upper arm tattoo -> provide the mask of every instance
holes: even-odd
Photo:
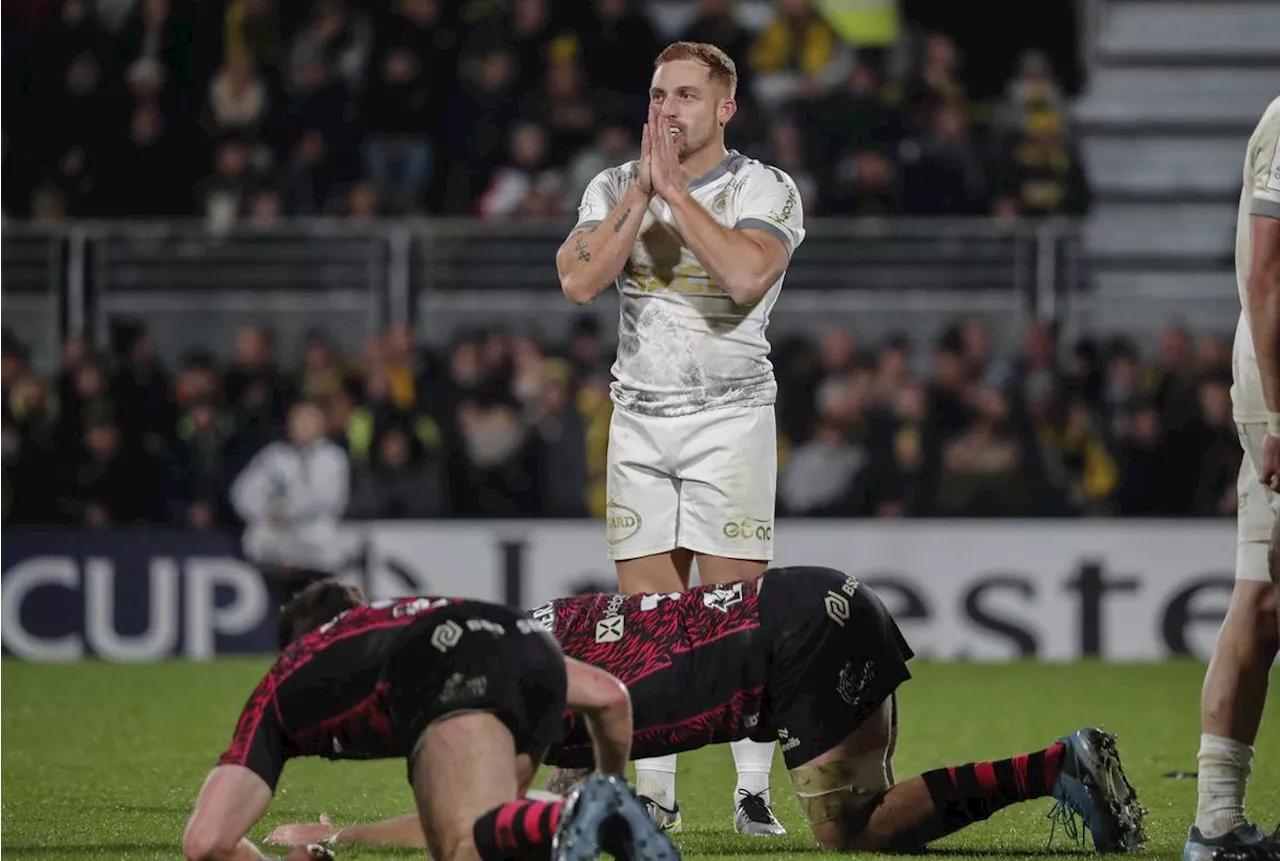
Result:
[[[575,248],[579,260],[585,262],[591,261],[591,254],[587,242],[587,231],[582,231],[577,236],[575,243]]]

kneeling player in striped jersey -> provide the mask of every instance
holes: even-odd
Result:
[[[1057,816],[1081,815],[1098,851],[1131,851],[1143,845],[1142,808],[1125,776],[1112,737],[1095,729],[1080,729],[1044,749],[1006,759],[941,768],[895,784],[891,762],[897,738],[896,689],[910,677],[906,664],[913,654],[888,611],[870,588],[844,573],[826,568],[784,568],[767,570],[762,578],[662,595],[590,595],[555,600],[533,612],[533,620],[553,633],[567,655],[607,670],[629,686],[634,710],[633,758],[663,755],[743,738],[780,740],[794,788],[816,839],[825,848],[848,851],[912,849],[985,818],[1009,804],[1052,796]],[[346,827],[337,833],[337,841],[420,845],[423,835],[413,815],[371,825]],[[567,736],[549,752],[546,762],[571,769],[591,765],[590,736],[579,718],[570,715]],[[291,844],[333,835],[332,825],[310,824],[279,828],[270,840]]]
[[[513,857],[584,861],[597,858],[601,848],[634,861],[674,861],[678,854],[620,778],[629,758],[633,719],[626,687],[606,672],[566,658],[554,640],[523,614],[499,606],[455,599],[413,598],[367,605],[359,591],[325,580],[306,588],[280,613],[280,656],[254,690],[240,716],[230,745],[206,780],[183,838],[183,854],[192,861],[233,861],[265,858],[245,837],[266,810],[287,760],[304,755],[346,760],[405,757],[417,805],[418,838],[438,861],[496,861]],[[541,803],[521,799],[548,747],[560,738],[566,706],[586,715],[598,772],[566,802]],[[293,861],[330,858],[330,849],[319,841],[299,846],[287,857]]]

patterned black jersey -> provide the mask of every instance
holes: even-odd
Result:
[[[436,610],[463,602],[455,599],[414,597],[353,608],[288,646],[253,691],[241,714],[230,745],[218,763],[242,765],[256,772],[274,790],[287,759],[303,756],[316,756],[331,759],[367,759],[405,757],[410,752],[397,742],[391,723],[388,699],[389,687],[383,678],[384,666],[403,630]]]
[[[617,677],[630,689],[634,715],[633,758],[662,755],[748,737],[760,722],[767,655],[759,640],[758,582],[744,581],[717,587],[696,587],[683,593],[624,596],[594,595],[557,599],[534,611],[534,619],[555,636],[567,656],[604,669]],[[592,763],[591,743],[580,717],[570,714],[568,733],[562,745],[553,748],[546,761],[558,766],[585,767]]]

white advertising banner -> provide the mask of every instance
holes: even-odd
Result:
[[[854,574],[879,591],[919,655],[936,658],[1069,660],[1090,655],[1112,660],[1148,660],[1183,654],[1208,657],[1231,592],[1236,533],[1233,521],[975,521],[959,522],[781,521],[776,529],[776,565],[826,565]],[[552,598],[580,592],[613,590],[613,568],[604,555],[604,525],[590,521],[354,524],[344,528],[357,551],[347,575],[364,581],[376,598],[417,592],[481,598],[531,608]]]

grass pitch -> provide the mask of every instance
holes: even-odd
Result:
[[[35,665],[5,660],[2,682],[0,849],[14,859],[169,859],[180,857],[180,836],[202,778],[227,743],[241,705],[268,662],[260,659],[201,664],[113,665],[94,662],[71,665]],[[899,779],[934,767],[1005,756],[1039,748],[1082,725],[1095,724],[1116,733],[1128,773],[1150,811],[1148,857],[1176,859],[1195,808],[1196,781],[1164,777],[1169,772],[1194,772],[1198,738],[1198,698],[1204,666],[1190,662],[1149,665],[913,664],[914,679],[900,690],[901,732],[895,768]],[[727,746],[681,756],[677,788],[686,828],[679,840],[686,858],[752,857],[803,860],[820,858],[791,793],[780,756],[774,763],[773,796],[777,814],[791,835],[781,840],[753,840],[737,836],[730,823],[734,773]],[[289,765],[267,818],[252,836],[260,841],[276,824],[313,819],[324,810],[337,822],[366,821],[412,808],[403,762],[340,763],[298,759]],[[1008,808],[989,820],[936,845],[930,856],[1013,858],[1080,853],[1060,832],[1049,847],[1049,800]],[[1269,829],[1280,816],[1280,718],[1273,704],[1259,738],[1250,792],[1250,813]],[[339,859],[414,857],[416,852],[340,847]]]

